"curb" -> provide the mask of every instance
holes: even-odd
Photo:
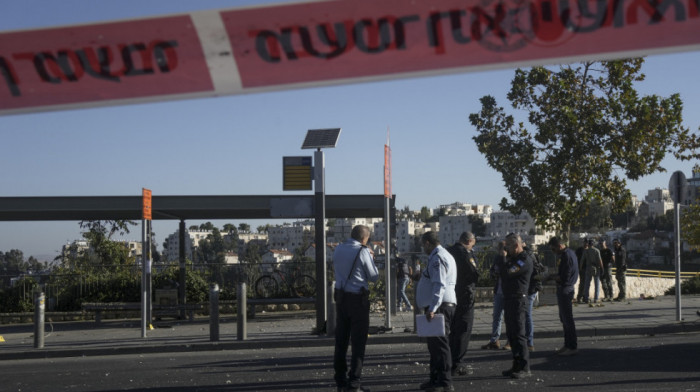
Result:
[[[171,353],[257,349],[272,349],[334,346],[334,339],[329,336],[311,336],[289,339],[272,339],[216,342],[201,342],[170,344],[157,344],[133,346],[80,348],[57,348],[29,349],[18,351],[0,353],[0,361],[7,360],[40,359],[74,357],[89,357],[96,356]],[[593,328],[577,329],[577,335],[581,337],[598,337],[609,336],[656,335],[695,332],[700,331],[700,323],[681,322],[676,324],[669,324],[645,327]],[[426,343],[424,339],[410,333],[403,332],[391,333],[370,334],[367,345],[405,344]],[[542,331],[534,333],[536,339],[562,337],[562,331]],[[490,334],[479,333],[471,335],[471,341],[486,340],[490,339]]]

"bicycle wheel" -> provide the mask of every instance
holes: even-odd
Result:
[[[270,276],[263,276],[256,280],[254,285],[255,291],[258,298],[270,298],[274,297],[277,293],[278,289],[278,283]]]
[[[298,297],[314,297],[316,290],[316,283],[314,278],[308,275],[302,275],[297,277],[296,277],[293,283],[293,290],[294,294]]]

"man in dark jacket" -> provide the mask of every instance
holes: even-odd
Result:
[[[524,250],[522,240],[519,235],[511,233],[505,238],[507,259],[505,264],[501,266],[500,274],[502,279],[505,308],[506,331],[511,348],[513,363],[511,369],[501,372],[505,376],[517,379],[530,376],[529,352],[527,347],[526,322],[528,303],[527,297],[530,284],[530,279],[534,263],[532,254]]]
[[[557,281],[557,299],[560,319],[563,325],[565,345],[555,353],[560,356],[569,356],[577,354],[577,337],[572,308],[572,301],[574,293],[574,287],[579,277],[578,261],[575,253],[569,248],[557,237],[552,237],[549,242],[550,249],[559,257],[558,272],[551,277]]]
[[[472,330],[474,315],[474,290],[478,277],[476,258],[472,249],[476,241],[472,232],[463,232],[457,243],[447,249],[454,258],[457,266],[457,280],[455,290],[457,297],[457,304],[449,338],[452,358],[452,376],[465,375],[468,371],[464,360],[468,347]]]
[[[601,247],[600,252],[603,263],[603,268],[601,276],[602,287],[604,293],[604,297],[603,301],[612,301],[613,299],[612,272],[614,257],[613,251],[609,248],[607,246],[606,240],[602,239],[601,242]]]
[[[614,243],[614,259],[616,270],[616,277],[619,291],[615,301],[622,301],[626,299],[626,284],[625,273],[627,269],[627,263],[626,250],[622,245],[619,239],[615,239],[613,243]]]

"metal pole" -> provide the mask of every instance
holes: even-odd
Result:
[[[680,278],[681,268],[681,253],[680,230],[680,203],[674,203],[675,211],[675,267],[676,305],[676,321],[682,321],[681,296],[681,282]]]
[[[395,305],[392,299],[392,283],[391,278],[392,274],[391,251],[390,224],[391,224],[390,217],[390,198],[385,197],[385,215],[384,217],[385,225],[385,293],[386,300],[385,307],[386,308],[385,315],[385,329],[392,329],[391,316],[392,308],[395,313]]]
[[[147,288],[146,277],[147,273],[146,268],[146,256],[145,252],[146,244],[146,220],[142,218],[142,253],[141,257],[142,267],[141,292],[141,337],[146,339],[147,335],[148,322],[147,317],[148,313],[147,308]]]
[[[179,304],[182,305],[186,304],[186,269],[186,258],[185,251],[186,253],[185,242],[185,221],[180,219],[179,228],[179,273],[178,296]],[[185,318],[185,310],[183,306],[180,314],[180,318],[183,319]]]
[[[327,304],[326,285],[327,277],[326,255],[325,208],[325,182],[324,175],[325,167],[324,154],[320,148],[314,154],[315,205],[315,233],[316,255],[316,330],[319,334],[323,329],[326,323],[327,317],[326,312]]]
[[[146,294],[147,304],[146,308],[147,312],[146,316],[147,322],[147,327],[152,330],[152,292],[153,294],[152,285],[152,277],[151,236],[152,238],[151,231],[151,221],[149,218],[146,222],[146,243],[145,241],[146,248],[141,250],[145,256],[146,264]]]
[[[45,296],[44,292],[40,291],[36,291],[34,301],[34,348],[44,348],[44,341],[45,319]]]
[[[237,293],[238,304],[237,311],[237,340],[247,340],[247,300],[246,283],[242,281],[238,282]]]
[[[326,324],[326,336],[331,337],[335,337],[336,323],[336,317],[334,296],[333,295],[335,287],[335,281],[332,281],[327,288],[328,292],[327,293],[328,299],[327,303],[328,305],[327,310],[328,320]]]
[[[219,287],[217,283],[212,283],[210,289],[210,296],[209,300],[210,304],[210,341],[214,342],[219,341]]]

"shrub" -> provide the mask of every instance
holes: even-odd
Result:
[[[700,276],[696,275],[696,276],[681,283],[681,295],[690,294],[700,294]],[[666,291],[664,295],[675,295],[675,285]]]
[[[25,277],[16,282],[14,286],[4,290],[0,290],[0,308],[4,312],[10,313],[19,312],[29,312],[33,311],[34,307],[32,294],[37,286],[37,282],[32,278]]]

